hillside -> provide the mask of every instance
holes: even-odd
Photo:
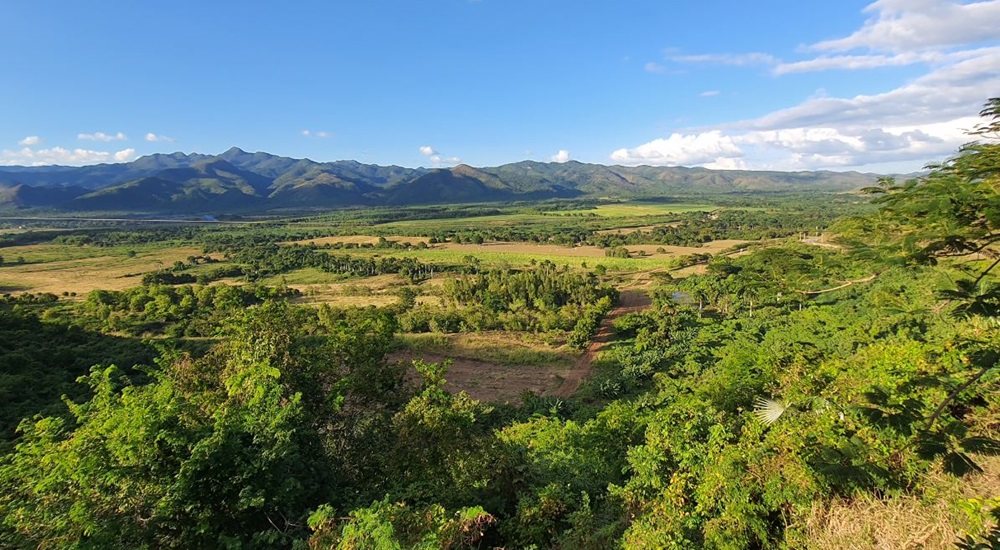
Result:
[[[686,196],[754,192],[846,192],[873,184],[876,175],[853,172],[786,172],[720,171],[701,168],[599,165],[576,162],[552,163],[525,161],[493,167],[456,166],[448,169],[411,168],[363,164],[355,161],[320,162],[277,156],[262,152],[249,153],[235,147],[219,155],[173,153],[149,155],[128,163],[73,167],[0,167],[0,206],[11,208],[39,208],[69,211],[124,210],[138,213],[264,211],[276,208],[334,208],[346,206],[495,202],[590,196],[613,197]]]

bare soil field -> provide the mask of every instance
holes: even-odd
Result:
[[[611,326],[615,318],[626,313],[642,310],[650,306],[652,300],[641,290],[627,290],[622,292],[620,304],[605,317],[594,340],[583,355],[578,357],[570,368],[560,365],[512,365],[460,357],[451,359],[452,363],[445,376],[447,381],[446,388],[453,392],[464,391],[477,400],[488,402],[518,403],[525,391],[541,396],[569,397],[578,389],[583,380],[590,375],[594,358],[613,338]],[[406,351],[393,354],[390,360],[408,363],[417,359],[427,362],[440,362],[455,356],[433,353]]]
[[[392,355],[389,359],[407,364],[418,359],[427,362],[442,362],[450,359],[451,364],[445,375],[447,382],[445,386],[451,392],[464,391],[474,398],[483,402],[519,403],[524,392],[530,392],[540,395],[552,395],[563,383],[562,376],[567,370],[541,367],[525,367],[504,365],[462,358],[453,359],[440,355],[422,353],[418,354],[405,352]]]

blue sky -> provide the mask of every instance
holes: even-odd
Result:
[[[220,153],[231,146],[323,161],[345,159],[382,164],[445,166],[461,162],[483,167],[521,160],[576,160],[606,164],[698,165],[716,168],[912,170],[945,157],[963,142],[983,101],[1000,93],[1000,0],[763,1],[399,0],[269,2],[255,1],[169,2],[37,0],[4,5],[0,50],[0,164],[79,164],[125,161],[156,152]]]

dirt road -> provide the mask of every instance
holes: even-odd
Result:
[[[649,296],[642,291],[634,290],[621,291],[619,303],[603,320],[594,339],[570,371],[566,373],[559,387],[554,390],[551,395],[566,398],[571,396],[579,387],[582,382],[590,373],[592,369],[592,363],[597,354],[613,338],[612,324],[619,316],[648,308],[652,302]]]

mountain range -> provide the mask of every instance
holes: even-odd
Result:
[[[826,192],[848,191],[872,184],[877,175],[854,172],[795,172],[711,170],[705,168],[608,166],[576,162],[552,163],[525,161],[493,167],[476,168],[462,164],[449,168],[410,168],[364,164],[354,161],[321,162],[277,156],[261,152],[249,153],[235,147],[219,155],[173,153],[148,155],[128,163],[85,166],[0,167],[0,207],[82,211],[125,211],[137,213],[208,213],[327,208],[354,206],[463,203],[584,197],[620,197],[687,196],[726,193],[807,191]]]

